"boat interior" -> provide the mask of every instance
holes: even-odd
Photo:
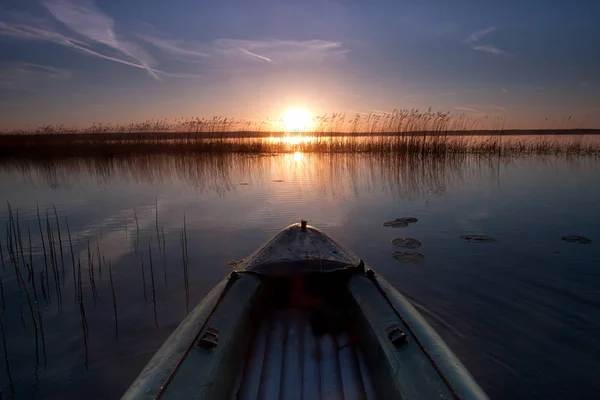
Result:
[[[426,358],[419,346],[407,345],[413,341],[398,314],[369,278],[355,269],[288,277],[276,277],[244,272],[238,274],[227,295],[223,295],[205,327],[161,394],[160,399],[201,398],[236,399],[359,399],[412,398],[453,398],[452,393]]]
[[[339,274],[275,279],[269,282],[271,294],[266,302],[265,312],[260,318],[252,338],[249,352],[235,384],[232,398],[247,399],[376,399],[370,375],[366,367],[364,358],[350,325],[351,311],[346,305],[347,289],[347,279],[339,279]]]

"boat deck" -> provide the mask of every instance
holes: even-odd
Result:
[[[325,333],[317,337],[313,332],[311,325],[311,309],[278,309],[266,314],[255,333],[245,366],[239,373],[233,398],[242,399],[283,399],[287,400],[304,399],[316,400],[321,399],[356,399],[375,400],[374,390],[360,350],[354,346],[346,332],[334,333]]]

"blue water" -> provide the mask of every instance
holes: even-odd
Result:
[[[353,250],[407,296],[445,340],[492,398],[597,398],[600,387],[596,374],[600,351],[600,233],[600,161],[589,158],[549,158],[421,160],[364,155],[319,156],[299,153],[274,156],[208,156],[188,157],[158,156],[53,162],[26,162],[0,165],[0,200],[10,201],[15,217],[17,208],[24,244],[24,257],[28,258],[27,225],[32,231],[35,277],[44,327],[46,350],[45,363],[40,343],[40,365],[36,367],[35,344],[32,321],[24,291],[22,295],[24,329],[20,314],[19,287],[6,247],[7,205],[0,209],[0,234],[5,264],[2,276],[5,302],[4,321],[10,379],[4,362],[0,367],[0,385],[5,398],[118,398],[187,312],[180,237],[185,215],[189,257],[190,309],[229,271],[227,261],[244,257],[286,225],[304,218]],[[35,204],[40,208],[42,230],[46,236],[46,209],[58,244],[53,204],[60,219],[65,270],[64,277],[57,243],[58,275],[63,298],[60,311],[51,265],[48,270],[50,301],[42,300],[39,273],[45,269]],[[89,336],[87,370],[80,307],[75,300],[71,256],[64,217],[68,217],[76,261],[81,260],[83,296]],[[421,265],[394,260],[392,238],[409,237],[420,239],[425,260]],[[87,239],[96,258],[97,245],[104,260],[101,277],[95,260],[96,305],[88,272]],[[405,228],[383,228],[383,221],[412,215],[420,221]],[[460,240],[465,233],[493,236],[498,242],[477,244]],[[111,263],[118,314],[118,337],[116,332],[108,269]],[[575,234],[592,239],[592,244],[567,243],[560,237]],[[156,320],[151,285],[152,274],[155,282]],[[153,270],[149,265],[149,244],[152,250]],[[144,262],[145,296],[140,261]],[[157,205],[160,247],[157,241]],[[139,241],[134,215],[138,217]]]

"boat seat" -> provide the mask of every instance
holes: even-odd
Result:
[[[245,400],[254,399],[316,400],[321,399],[361,399],[370,400],[375,398],[372,384],[361,353],[353,344],[346,331],[321,333],[311,325],[311,317],[315,311],[309,309],[287,308],[274,310],[265,314],[254,335],[246,362],[238,377],[236,387],[232,398]]]

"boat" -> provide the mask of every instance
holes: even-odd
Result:
[[[127,400],[166,399],[282,399],[288,400],[315,399],[488,399],[487,395],[440,337],[402,294],[358,257],[318,229],[303,221],[285,228],[243,261],[204,298],[167,339],[122,397]]]

